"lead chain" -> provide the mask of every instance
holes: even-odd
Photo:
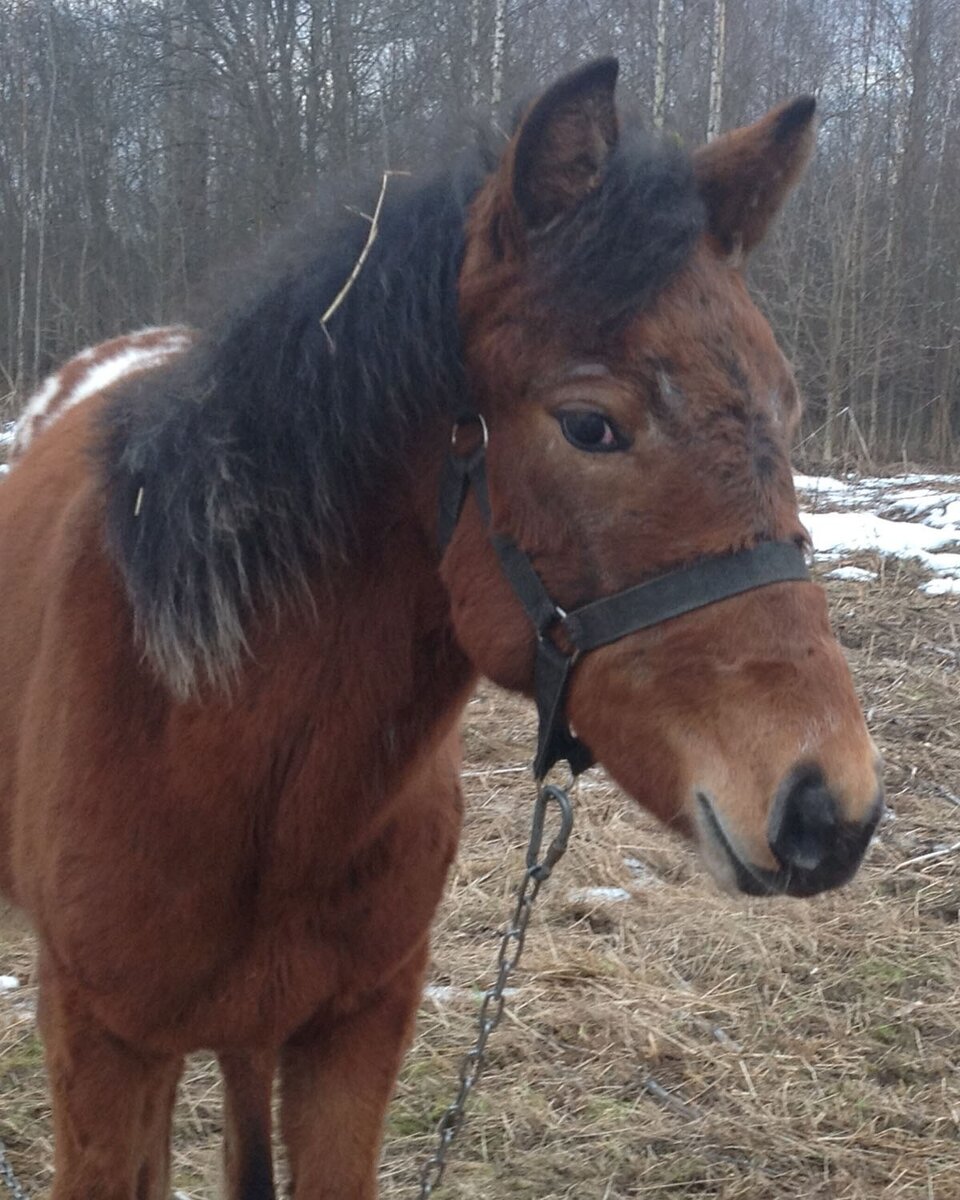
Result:
[[[467,1103],[483,1068],[488,1039],[500,1022],[504,1012],[506,987],[521,958],[527,929],[537,895],[566,849],[573,824],[573,809],[566,791],[554,785],[545,785],[539,788],[527,852],[527,868],[521,881],[516,905],[501,942],[497,960],[497,974],[494,982],[484,995],[478,1014],[476,1040],[462,1060],[457,1094],[438,1122],[436,1150],[421,1169],[419,1200],[428,1200],[443,1179],[450,1147],[462,1127]],[[551,802],[558,807],[561,825],[542,860],[540,854],[546,813]]]
[[[19,1181],[10,1162],[4,1143],[0,1139],[0,1179],[6,1187],[14,1200],[28,1200],[28,1194]]]

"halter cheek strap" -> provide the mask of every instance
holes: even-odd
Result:
[[[752,548],[710,557],[584,605],[568,613],[552,601],[528,556],[510,539],[493,531],[485,470],[486,426],[480,416],[470,413],[455,422],[452,449],[444,465],[440,488],[439,543],[441,554],[450,541],[471,485],[500,566],[537,633],[534,687],[539,720],[538,746],[533,766],[535,777],[542,780],[557,762],[565,759],[576,776],[595,762],[592,752],[570,729],[565,713],[566,694],[573,666],[583,654],[670,619],[768,584],[810,580],[804,552],[792,542],[765,541]],[[457,454],[457,429],[470,422],[478,423],[483,433],[483,445],[467,455]],[[561,629],[573,649],[568,653],[558,647],[552,634]]]

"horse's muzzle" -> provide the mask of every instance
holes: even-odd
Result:
[[[771,810],[767,831],[770,850],[780,867],[774,870],[749,862],[737,850],[709,798],[700,792],[697,797],[701,816],[700,827],[731,868],[737,889],[749,895],[784,895],[806,897],[841,886],[850,880],[858,868],[884,810],[883,791],[879,782],[875,800],[865,819],[857,822],[842,818],[838,804],[817,767],[809,766],[793,771],[779,790]]]

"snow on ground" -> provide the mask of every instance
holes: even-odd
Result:
[[[567,894],[567,902],[576,905],[584,905],[625,902],[631,899],[631,893],[622,887],[593,886],[572,889]]]
[[[876,578],[876,572],[856,566],[840,566],[828,572],[825,578],[859,582],[873,582]]]
[[[960,475],[912,473],[899,476],[873,477],[854,480],[798,475],[794,478],[801,501],[801,519],[811,535],[816,556],[836,560],[869,553],[918,561],[935,576],[920,588],[929,595],[960,595]],[[829,572],[829,577],[867,581],[875,576],[861,567],[843,565]]]

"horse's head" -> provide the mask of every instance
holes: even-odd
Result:
[[[493,528],[524,550],[552,599],[567,611],[692,562],[772,542],[804,544],[786,449],[798,420],[799,401],[791,370],[745,287],[740,268],[799,175],[811,150],[814,101],[804,98],[782,106],[755,124],[722,137],[687,159],[677,150],[620,146],[614,99],[616,62],[603,60],[559,81],[530,108],[471,208],[460,286],[461,319],[473,398],[490,431],[486,461]],[[654,625],[584,655],[573,669],[565,710],[578,735],[628,792],[665,822],[696,839],[715,878],[747,892],[809,895],[848,880],[861,858],[882,806],[877,759],[818,585],[794,580],[763,585]],[[469,501],[443,563],[459,639],[481,672],[509,687],[532,691],[534,640],[530,624],[489,544],[477,505]]]

